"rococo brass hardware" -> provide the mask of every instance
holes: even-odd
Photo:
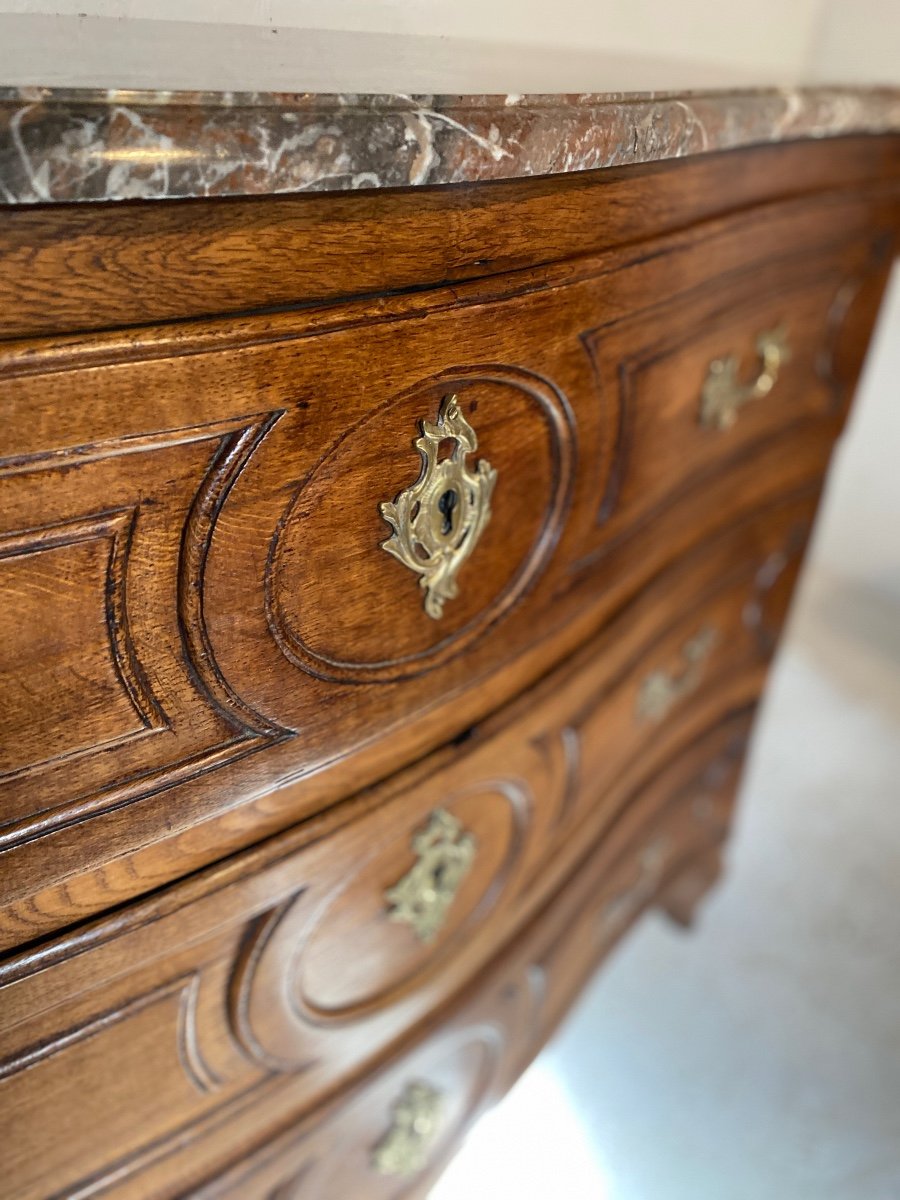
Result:
[[[392,1176],[408,1176],[416,1173],[424,1168],[443,1125],[444,1103],[441,1093],[426,1083],[416,1081],[409,1084],[392,1107],[392,1126],[372,1152],[372,1164],[380,1174]]]
[[[683,668],[677,673],[658,670],[651,672],[642,682],[637,701],[637,714],[639,718],[656,722],[662,720],[677,701],[695,689],[700,683],[706,663],[718,640],[718,632],[710,626],[705,626],[686,643],[682,650]]]
[[[380,512],[393,531],[389,539],[382,543],[383,548],[420,576],[420,587],[425,591],[424,608],[427,615],[436,620],[442,616],[444,603],[458,594],[457,574],[473,551],[491,516],[490,501],[497,474],[487,461],[479,460],[473,472],[466,464],[466,456],[477,449],[477,436],[462,414],[456,395],[449,395],[443,399],[436,424],[425,420],[421,424],[422,434],[415,443],[423,459],[421,474],[416,482],[399,494],[394,501],[381,503]],[[451,454],[440,458],[441,442],[454,442]]]
[[[389,919],[409,924],[421,941],[427,943],[433,940],[442,926],[459,887],[472,867],[477,843],[472,835],[463,831],[461,823],[446,810],[437,809],[432,814],[426,827],[414,836],[412,845],[417,857],[416,864],[384,895],[390,906]]]
[[[776,384],[781,367],[791,359],[785,327],[780,326],[774,330],[763,332],[756,338],[756,346],[761,362],[756,378],[751,382],[743,384],[738,380],[739,362],[735,355],[715,360],[710,364],[701,393],[700,422],[704,427],[725,430],[734,425],[741,407],[750,401],[767,395]]]

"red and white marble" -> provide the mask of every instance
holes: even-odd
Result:
[[[0,204],[10,204],[249,195],[460,183],[562,173],[648,162],[799,138],[900,131],[900,88],[815,87],[707,92],[562,95],[430,96],[58,90],[35,88],[0,88]]]

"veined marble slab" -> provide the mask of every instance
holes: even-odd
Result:
[[[707,152],[809,137],[822,138],[854,133],[900,132],[900,88],[817,87],[710,92],[468,96],[349,95],[61,90],[34,88],[0,88],[0,204],[19,204],[250,195],[459,183],[561,173],[656,161]]]

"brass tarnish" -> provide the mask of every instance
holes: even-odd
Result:
[[[750,401],[767,395],[773,388],[778,379],[781,367],[789,361],[791,357],[784,326],[761,333],[755,341],[760,360],[760,367],[755,379],[745,384],[738,380],[739,362],[735,355],[714,360],[710,365],[701,393],[700,423],[705,427],[724,431],[734,425],[741,407]]]
[[[444,1113],[444,1102],[441,1093],[426,1083],[416,1081],[409,1084],[392,1107],[392,1122],[388,1131],[372,1152],[372,1164],[379,1173],[390,1176],[410,1176],[422,1170],[427,1164],[429,1156],[442,1128]]]
[[[437,809],[431,815],[426,827],[413,837],[412,845],[417,857],[416,863],[397,883],[386,891],[385,898],[391,906],[388,915],[390,919],[410,925],[421,941],[427,943],[433,940],[443,925],[448,911],[463,880],[470,870],[475,856],[476,844],[474,837],[464,831],[460,822],[445,809]]]
[[[706,662],[718,642],[718,633],[712,626],[704,626],[682,648],[683,669],[675,673],[657,669],[644,678],[637,698],[637,714],[639,718],[656,722],[662,720],[678,700],[692,692],[701,682]]]
[[[462,414],[456,395],[449,395],[442,401],[437,422],[421,422],[422,435],[415,442],[423,460],[421,474],[415,483],[400,493],[393,502],[385,502],[380,505],[381,514],[393,530],[391,537],[382,544],[383,548],[420,576],[420,587],[425,591],[424,608],[427,615],[436,620],[442,617],[444,603],[458,594],[457,575],[462,565],[473,551],[491,516],[490,500],[497,474],[487,461],[481,459],[472,471],[466,464],[466,457],[477,449],[477,435]],[[441,442],[453,441],[453,448],[448,457],[440,458]]]

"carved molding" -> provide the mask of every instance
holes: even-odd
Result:
[[[200,1093],[208,1095],[222,1087],[223,1080],[207,1061],[201,1047],[200,1032],[198,1028],[198,1000],[202,979],[201,973],[196,972],[186,982],[181,993],[178,1016],[177,1039],[178,1055],[185,1073]]]
[[[51,763],[70,762],[103,749],[107,751],[152,731],[167,728],[169,723],[161,704],[153,692],[146,674],[136,655],[129,626],[126,586],[128,563],[137,513],[136,507],[96,513],[85,517],[19,533],[0,535],[0,562],[31,558],[44,552],[72,547],[95,540],[108,543],[105,587],[97,599],[102,606],[107,629],[112,667],[137,719],[137,727],[123,730],[119,735],[0,772],[0,784],[30,775]],[[6,636],[16,636],[11,629]]]
[[[801,567],[811,529],[810,521],[803,521],[792,526],[783,545],[769,554],[755,572],[751,593],[742,613],[743,625],[754,635],[760,655],[767,660],[774,651],[780,634],[784,613],[776,611],[773,615],[771,609],[779,586],[793,590],[793,583]]]
[[[522,368],[498,364],[480,364],[445,372],[415,385],[390,402],[392,407],[436,391],[462,394],[473,384],[510,387],[525,395],[544,420],[551,443],[552,491],[537,536],[530,551],[510,581],[488,605],[464,626],[440,638],[426,651],[406,656],[385,655],[380,661],[364,662],[316,651],[293,625],[288,601],[279,584],[284,539],[293,532],[293,516],[319,471],[333,468],[335,457],[358,437],[365,437],[368,425],[384,419],[385,405],[380,405],[339,438],[304,481],[285,512],[273,540],[266,580],[267,614],[272,635],[286,658],[299,668],[319,679],[335,682],[387,683],[420,677],[458,656],[480,639],[518,603],[540,577],[561,534],[571,502],[576,449],[574,418],[567,398],[551,381]],[[377,540],[371,547],[372,555],[384,555]]]
[[[246,1053],[271,1071],[296,1071],[313,1060],[330,1036],[345,1037],[348,1025],[371,1029],[370,1037],[376,1039],[398,1004],[408,1011],[422,1002],[411,999],[414,992],[455,962],[471,934],[489,914],[493,915],[508,894],[511,898],[527,850],[533,801],[523,781],[483,780],[442,799],[442,805],[452,810],[464,797],[487,797],[492,805],[505,805],[509,815],[509,835],[495,870],[472,896],[464,909],[456,900],[454,923],[426,942],[413,942],[418,948],[412,957],[404,952],[411,932],[397,924],[397,948],[404,947],[393,970],[379,963],[381,973],[365,985],[359,984],[358,999],[325,1009],[310,992],[303,959],[313,939],[326,930],[346,891],[371,875],[372,899],[386,925],[392,920],[382,887],[375,887],[376,868],[387,846],[383,845],[366,855],[354,858],[354,870],[317,881],[316,889],[300,888],[255,920],[242,942],[229,985],[229,1017],[233,1034]],[[409,833],[422,829],[428,811],[410,820]],[[340,856],[342,843],[335,841],[334,854]],[[346,953],[352,960],[353,950],[348,943]]]
[[[597,527],[604,525],[620,510],[621,491],[630,468],[634,439],[636,381],[644,369],[674,355],[696,340],[696,331],[665,339],[665,320],[678,310],[669,302],[622,320],[582,332],[579,339],[592,365],[596,387],[606,395],[613,390],[618,411],[609,472],[603,482],[596,518]],[[835,271],[795,276],[782,299],[789,313],[792,297],[813,285],[834,294],[822,329],[822,349],[812,352],[810,378],[818,377],[838,395],[839,386],[833,374],[835,342],[863,280],[878,267],[869,266],[835,288]],[[694,467],[689,477],[679,482],[674,489],[628,524],[628,537],[654,520],[660,512],[678,499],[707,485],[723,468],[720,457],[708,467]],[[748,293],[745,288],[701,325],[704,333],[720,327],[724,338],[738,330],[744,313],[748,322],[758,321],[758,310],[764,293]],[[615,388],[605,376],[604,367],[612,376],[613,364],[603,363],[602,354],[609,338],[619,329],[634,330],[631,343],[625,345],[615,363]],[[575,568],[587,568],[609,552],[620,540],[619,532],[583,556]],[[761,440],[782,436],[789,425],[815,418],[808,412],[784,421],[774,434],[763,434]],[[746,277],[746,270],[719,280],[723,290]],[[682,307],[704,293],[695,290],[679,298]],[[831,416],[840,405],[838,398],[831,406],[823,405],[821,416]],[[811,350],[808,342],[800,350],[803,357]],[[697,379],[698,397],[703,380]]]
[[[196,494],[183,532],[179,567],[178,590],[179,617],[186,650],[198,678],[223,717],[244,735],[251,738],[278,739],[292,735],[292,731],[280,727],[249,707],[232,688],[219,669],[208,633],[204,610],[204,576],[216,521],[229,494],[251,457],[282,415],[281,410],[265,415],[228,433],[222,438],[213,461]]]
[[[883,231],[873,238],[865,264],[842,281],[835,293],[828,311],[822,343],[816,356],[815,365],[817,374],[832,390],[834,411],[839,414],[849,402],[855,378],[850,380],[841,372],[838,357],[841,335],[853,318],[853,312],[865,292],[867,284],[881,279],[894,252],[893,237],[889,231]],[[852,364],[853,376],[861,367],[862,363],[861,359]],[[866,338],[860,346],[863,353],[868,343]]]
[[[230,488],[280,415],[276,412],[82,447],[73,461],[72,452],[54,451],[0,464],[0,480],[17,496],[18,478],[38,473],[49,475],[44,504],[58,495],[70,506],[78,500],[78,472],[93,471],[93,481],[109,477],[120,495],[129,477],[118,471],[118,460],[125,459],[136,469],[135,494],[148,491],[132,504],[0,536],[0,562],[55,547],[81,544],[91,538],[108,538],[110,547],[106,585],[97,596],[105,616],[116,675],[135,715],[135,725],[110,741],[82,746],[70,754],[27,763],[0,777],[0,792],[7,788],[7,811],[16,814],[0,833],[0,845],[9,846],[126,804],[225,764],[293,734],[272,724],[244,704],[220,673],[207,636],[203,608],[204,569],[213,527]],[[152,491],[157,456],[176,455],[196,446],[201,463],[208,447],[208,465],[201,474],[183,528],[179,557],[158,566],[177,576],[178,608],[171,612],[171,634],[165,636],[180,647],[181,656],[174,660],[162,635],[152,644],[146,628],[158,620],[153,607],[155,578],[130,566],[137,555],[145,562],[170,516],[159,509]],[[202,747],[195,707],[198,696],[208,711],[206,742]],[[38,779],[47,804],[38,812],[29,800]],[[159,457],[159,476],[165,480],[167,458]],[[170,690],[165,695],[152,680],[165,682]],[[174,735],[163,741],[153,735],[165,730]],[[77,769],[88,771],[82,783]]]

